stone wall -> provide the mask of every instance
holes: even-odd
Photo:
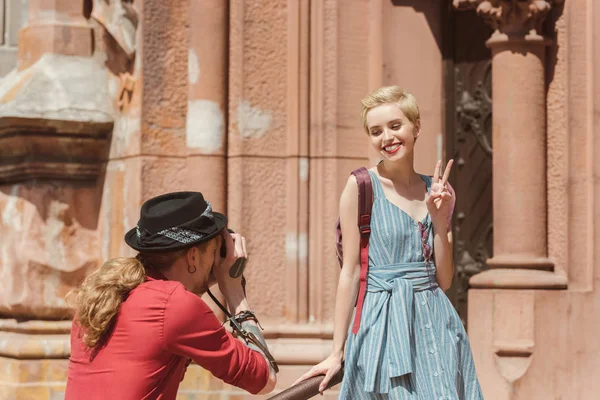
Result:
[[[230,215],[230,227],[246,235],[251,261],[247,270],[249,302],[261,317],[271,347],[282,368],[277,390],[287,387],[304,371],[327,356],[331,346],[333,313],[338,274],[333,234],[340,193],[351,169],[377,161],[360,126],[360,99],[370,90],[385,84],[401,84],[418,97],[424,123],[415,158],[419,172],[431,173],[437,158],[442,158],[444,105],[441,38],[443,21],[437,0],[418,1],[184,0],[170,2],[101,0],[58,2],[29,0],[28,25],[20,32],[16,68],[0,81],[0,281],[0,398],[60,399],[64,390],[68,352],[69,312],[63,297],[90,270],[111,257],[134,254],[123,242],[124,233],[136,223],[141,202],[162,192],[178,190],[202,190],[217,209]],[[592,22],[600,17],[599,7],[588,0],[554,1],[544,29],[554,33],[552,45],[545,50],[545,77],[522,75],[520,80],[542,82],[544,99],[540,99],[544,168],[518,170],[522,177],[532,173],[546,188],[540,200],[543,225],[531,228],[542,233],[534,243],[549,261],[553,281],[544,289],[512,277],[500,287],[491,287],[487,275],[473,280],[477,288],[470,291],[469,332],[486,399],[593,398],[599,349],[593,336],[598,327],[596,249],[600,248],[595,228],[600,216],[597,210],[600,140],[593,134],[598,122],[598,28]],[[197,366],[191,366],[181,386],[179,398],[247,398],[239,390],[222,385]],[[503,71],[493,85],[501,85],[521,71]],[[489,2],[458,0],[454,3],[485,4]],[[510,232],[511,215],[502,215]],[[517,134],[511,146],[524,145]]]

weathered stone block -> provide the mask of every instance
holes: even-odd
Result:
[[[43,178],[78,180],[93,180],[100,174],[102,165],[108,155],[108,138],[113,126],[113,103],[108,94],[107,74],[98,60],[88,57],[73,57],[54,54],[45,54],[35,64],[21,71],[15,69],[0,81],[0,183],[20,181]]]
[[[0,279],[2,286],[0,293],[0,314],[19,318],[48,319],[55,318],[59,319],[70,313],[64,297],[71,288],[82,280],[87,271],[99,265],[100,259],[100,245],[96,231],[100,198],[95,187],[67,187],[49,183],[47,184],[29,184],[0,187],[0,234],[2,238],[0,242]]]

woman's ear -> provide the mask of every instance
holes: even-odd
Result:
[[[414,125],[414,130],[413,134],[415,141],[420,136],[421,132],[421,126],[420,119],[416,121]]]

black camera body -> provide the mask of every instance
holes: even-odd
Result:
[[[241,277],[244,271],[245,267],[247,263],[247,258],[243,257],[239,257],[234,263],[230,269],[229,272],[230,277],[237,278]],[[227,256],[227,251],[225,242],[223,241],[220,251],[221,257],[224,258]],[[232,229],[227,229],[229,233],[235,233]]]

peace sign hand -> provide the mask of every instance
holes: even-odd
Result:
[[[434,227],[440,232],[445,232],[448,227],[448,217],[450,210],[450,205],[455,201],[455,195],[453,191],[449,190],[448,180],[453,162],[454,161],[450,159],[445,169],[443,177],[440,179],[441,160],[437,162],[435,170],[429,195],[426,201],[427,207]]]

